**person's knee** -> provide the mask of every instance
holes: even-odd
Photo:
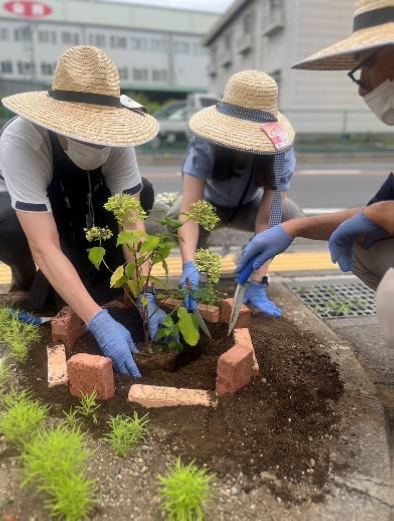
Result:
[[[154,189],[152,183],[146,178],[142,177],[142,189],[140,193],[140,202],[143,209],[147,214],[152,210],[154,202]]]

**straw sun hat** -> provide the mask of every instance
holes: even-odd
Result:
[[[189,124],[192,132],[196,135],[215,144],[255,154],[276,154],[280,152],[267,131],[267,125],[273,127],[277,126],[283,133],[285,145],[280,151],[290,149],[294,141],[295,133],[290,123],[278,110],[278,86],[273,78],[259,70],[250,70],[237,73],[231,77],[226,87],[223,99],[215,106],[201,110],[192,117]]]
[[[390,44],[394,44],[394,0],[355,0],[355,12],[353,28],[353,34],[349,37],[317,53],[302,61],[294,67],[295,69],[316,70],[349,70],[357,66],[360,61],[360,53]]]
[[[121,147],[144,144],[155,137],[159,129],[157,121],[146,113],[143,107],[126,96],[120,96],[120,83],[118,69],[108,56],[98,48],[90,46],[77,46],[69,49],[59,58],[54,75],[51,90],[19,94],[4,98],[2,102],[4,106],[21,117],[56,133],[88,143],[101,145]]]

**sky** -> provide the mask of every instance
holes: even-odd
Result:
[[[105,0],[107,1],[111,1],[140,4],[149,5],[155,5],[167,7],[175,7],[191,9],[196,9],[205,11],[222,12],[234,1],[232,0]]]

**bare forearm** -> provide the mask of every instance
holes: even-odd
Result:
[[[101,310],[101,307],[95,302],[87,291],[74,267],[59,247],[50,245],[43,248],[37,248],[33,253],[34,259],[42,272],[57,292],[63,299],[86,324],[91,318]]]
[[[364,209],[362,208],[355,208],[353,209],[347,210],[330,214],[304,218],[299,218],[293,219],[282,224],[282,227],[291,238],[299,237],[316,240],[329,240],[332,234],[341,223],[353,217]]]
[[[386,230],[389,234],[394,235],[394,201],[385,201],[383,202],[376,203],[366,208],[364,211],[365,216],[369,219],[375,224]]]
[[[178,229],[178,235],[180,239],[180,246],[183,262],[193,261],[194,257],[197,247],[199,235],[199,226],[196,222],[188,220],[190,221],[186,221],[182,227]],[[180,216],[180,220],[182,220],[182,216]]]

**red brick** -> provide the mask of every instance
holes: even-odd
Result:
[[[183,304],[184,303],[180,300],[171,298],[167,298],[160,303],[161,306],[171,309],[171,310],[179,306],[182,306]]]
[[[194,406],[217,407],[217,397],[214,392],[192,389],[184,389],[169,387],[135,384],[131,386],[128,397],[128,401],[138,403],[147,408],[171,407],[182,406]]]
[[[70,390],[72,395],[80,397],[83,394],[90,394],[96,389],[98,399],[105,400],[113,397],[115,393],[113,370],[112,369],[112,362],[110,358],[82,353],[73,356],[68,360],[67,365]]]
[[[260,372],[259,367],[256,356],[255,351],[248,327],[246,328],[236,328],[233,333],[235,342],[238,345],[242,345],[249,348],[252,352],[253,358],[253,376],[257,376]]]
[[[242,304],[239,316],[235,326],[237,328],[249,328],[251,323],[251,311],[246,305]],[[226,298],[223,302],[221,309],[221,321],[230,324],[231,315],[234,303],[234,298]]]
[[[200,313],[204,320],[210,323],[218,323],[220,320],[220,308],[216,306],[204,304],[198,304],[198,309]]]
[[[64,343],[67,352],[70,353],[76,342],[84,332],[84,325],[82,321],[73,311],[70,307],[66,306],[59,312],[51,324],[52,334],[52,339],[54,343]]]
[[[55,387],[61,385],[67,385],[68,383],[67,366],[65,348],[63,344],[47,347],[48,369],[48,387],[50,388]]]
[[[217,368],[217,385],[216,390],[219,395],[228,392],[235,392],[249,383],[253,375],[253,355],[251,350],[244,346],[236,345],[219,357]]]

